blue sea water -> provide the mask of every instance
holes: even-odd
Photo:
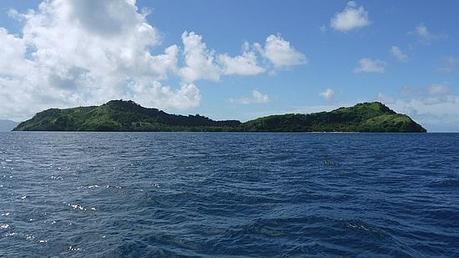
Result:
[[[188,133],[21,133],[0,133],[0,257],[270,257],[459,257],[459,134],[380,134]]]

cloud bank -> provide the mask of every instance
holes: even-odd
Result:
[[[246,43],[241,55],[233,56],[226,53],[219,54],[207,47],[202,37],[194,32],[183,32],[181,43],[165,47],[162,53],[154,55],[152,51],[159,52],[161,45],[161,38],[157,29],[146,21],[147,14],[138,9],[134,0],[48,0],[41,3],[37,10],[20,13],[13,10],[9,13],[23,25],[20,35],[15,35],[0,27],[0,44],[3,48],[0,52],[0,117],[24,119],[45,108],[100,104],[112,99],[131,99],[142,105],[165,109],[182,110],[200,106],[201,95],[196,82],[200,80],[219,81],[222,76],[255,76],[272,70],[276,70],[306,63],[306,57],[280,36],[272,35],[267,37],[265,44]],[[167,84],[172,79],[180,85],[174,86]]]

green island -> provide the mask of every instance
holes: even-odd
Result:
[[[105,104],[98,106],[81,107],[65,109],[49,109],[36,114],[33,118],[19,124],[13,131],[101,131],[124,132],[157,132],[161,131],[170,132],[186,131],[191,132],[427,132],[424,128],[406,115],[397,113],[381,103],[377,102],[361,103],[351,107],[344,107],[328,112],[323,112],[308,114],[293,114],[273,115],[259,118],[245,122],[234,120],[216,121],[202,115],[190,115],[186,116],[170,114],[154,108],[145,108],[132,101],[112,100]]]

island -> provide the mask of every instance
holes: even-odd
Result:
[[[342,107],[332,111],[307,114],[287,114],[266,116],[245,122],[233,120],[216,121],[202,115],[190,115],[186,116],[170,114],[155,108],[145,108],[132,101],[112,100],[105,104],[98,106],[79,107],[66,109],[49,109],[38,113],[32,118],[19,124],[13,131],[95,131],[118,132],[177,132],[181,131],[196,132],[427,132],[424,128],[406,115],[397,113],[380,102],[371,102],[361,103],[351,107]]]

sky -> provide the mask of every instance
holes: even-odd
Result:
[[[45,109],[53,107],[62,108],[102,104],[112,99],[130,99],[146,107],[153,107],[180,114],[202,114],[214,119],[238,119],[243,121],[270,114],[326,111],[367,101],[380,101],[396,111],[407,114],[433,132],[459,132],[459,32],[457,15],[459,1],[408,1],[278,0],[186,0],[66,0],[30,1],[2,0],[0,4],[0,119],[22,121]]]

